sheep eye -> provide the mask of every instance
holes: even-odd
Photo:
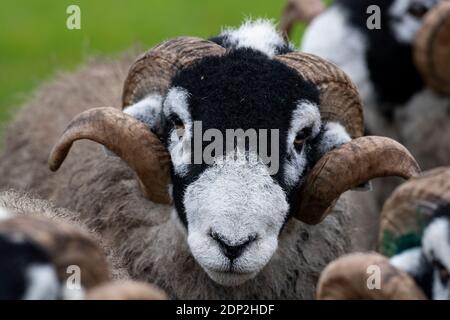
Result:
[[[445,284],[449,281],[450,277],[450,273],[444,265],[440,262],[436,260],[434,260],[433,263],[434,266],[437,270],[442,283]]]
[[[176,130],[180,130],[184,129],[184,124],[181,119],[177,116],[175,115],[171,115],[169,119],[172,124],[175,128]]]
[[[428,8],[422,4],[418,3],[412,3],[408,10],[409,14],[410,14],[417,18],[421,18],[428,12]]]
[[[304,144],[305,140],[310,136],[312,132],[312,128],[308,127],[307,127],[298,132],[295,138],[294,143],[296,145],[300,145]]]

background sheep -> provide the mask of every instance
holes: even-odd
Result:
[[[22,111],[9,133],[5,150],[1,157],[2,186],[30,189],[62,206],[79,213],[80,222],[100,234],[103,241],[114,250],[133,278],[153,282],[164,288],[174,298],[313,298],[316,281],[321,270],[330,260],[352,249],[352,216],[368,213],[360,209],[360,194],[344,194],[334,208],[331,215],[317,226],[308,226],[291,218],[287,221],[279,237],[277,250],[265,267],[253,278],[236,287],[224,287],[211,280],[194,259],[186,242],[186,234],[171,206],[152,203],[141,192],[141,185],[130,168],[119,158],[105,155],[100,148],[88,143],[79,143],[58,174],[50,174],[46,167],[46,159],[52,145],[71,118],[88,108],[109,105],[120,109],[119,93],[121,84],[126,77],[126,69],[132,62],[126,57],[118,61],[92,63],[74,75],[60,77],[56,82],[43,88]],[[406,177],[417,173],[417,166],[404,149],[394,146],[402,156],[402,174]],[[159,74],[154,85],[167,85],[171,79],[164,79],[165,73]],[[390,162],[394,167],[384,171],[398,174],[397,162]],[[232,34],[216,40],[224,43],[233,39]],[[344,190],[333,190],[329,195],[347,190],[355,185],[346,185]],[[336,150],[337,154],[348,153],[347,146]],[[151,57],[158,51],[152,51],[142,58]],[[171,47],[169,42],[157,48]],[[316,203],[327,208],[329,203]],[[349,122],[349,128],[359,123]],[[268,46],[274,51],[280,48]],[[128,77],[126,83],[134,81]],[[358,184],[366,181],[352,181]],[[339,77],[343,76],[336,70]]]
[[[115,263],[110,266],[111,258],[107,261],[105,254],[105,247],[99,246],[100,240],[96,235],[83,229],[78,223],[66,219],[77,219],[76,215],[65,209],[58,209],[48,202],[40,199],[33,198],[28,195],[10,190],[6,192],[0,192],[0,209],[6,214],[0,220],[0,260],[1,278],[0,285],[0,299],[48,300],[61,299],[165,299],[165,294],[160,290],[147,284],[126,280],[126,271],[119,267],[116,259],[112,259]],[[116,279],[123,278],[119,281],[111,282],[112,274]]]
[[[390,258],[376,254],[355,254],[339,258],[328,266],[322,274],[318,286],[318,299],[450,299],[450,199],[450,168],[444,167],[425,172],[421,177],[414,178],[398,187],[385,204],[381,216],[380,251]],[[370,290],[367,283],[375,285],[376,281],[368,281],[379,275],[381,290]],[[373,266],[379,266],[380,274],[374,271]]]
[[[315,54],[335,63],[344,70],[357,85],[364,104],[366,134],[386,135],[399,141],[407,147],[416,158],[423,169],[429,169],[450,163],[450,145],[447,138],[450,134],[450,124],[449,109],[450,101],[449,61],[448,57],[449,47],[448,39],[449,25],[448,13],[450,9],[448,1],[414,1],[386,0],[370,1],[336,0],[326,11],[320,0],[313,1],[316,17],[306,19],[300,15],[300,8],[309,1],[301,0],[291,0],[298,5],[288,5],[283,20],[293,22],[288,18],[296,16],[306,22],[312,20],[303,37],[301,47],[304,52]],[[387,198],[401,181],[395,178],[374,182],[374,192],[380,209]],[[369,229],[376,229],[378,225],[378,217],[374,216],[365,220],[366,225],[370,225]],[[381,29],[367,28],[368,21],[381,21]],[[376,19],[371,20],[372,15],[367,12],[368,8],[375,5],[381,10],[374,12],[370,11]],[[283,30],[289,32],[288,23]]]

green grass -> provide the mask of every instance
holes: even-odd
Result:
[[[14,111],[30,94],[39,84],[48,79],[58,70],[71,70],[92,55],[113,55],[137,44],[149,47],[167,38],[182,35],[191,35],[203,37],[211,36],[220,32],[222,26],[236,26],[247,17],[263,17],[278,20],[285,2],[284,0],[151,0],[144,1],[132,0],[125,1],[113,0],[84,0],[80,1],[70,0],[43,0],[37,1],[15,0],[2,3],[0,14],[0,126],[10,119]],[[66,25],[66,7],[71,4],[78,4],[81,9],[81,30],[67,30]],[[293,36],[294,42],[298,43],[304,27],[297,27]]]

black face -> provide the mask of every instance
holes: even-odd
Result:
[[[306,100],[319,106],[319,94],[316,87],[302,78],[296,71],[279,62],[274,60],[259,52],[248,49],[233,50],[224,57],[208,57],[179,73],[173,80],[171,87],[180,87],[186,89],[189,94],[188,108],[192,121],[202,121],[202,133],[211,128],[218,129],[225,135],[226,129],[268,129],[269,136],[268,143],[270,143],[270,129],[279,129],[279,159],[280,166],[278,172],[272,176],[275,181],[286,190],[283,177],[285,173],[282,164],[289,156],[287,152],[287,136],[294,111],[299,101]],[[187,186],[197,179],[209,165],[203,163],[190,165],[187,175],[183,177],[172,174],[174,202],[181,219],[186,225],[186,216],[182,201],[184,192]],[[313,150],[314,140],[308,138],[311,133],[308,127],[303,132],[299,132],[301,141],[298,145],[299,153],[302,148]],[[176,115],[169,117],[165,125],[164,140],[168,143],[170,131],[175,127],[183,125]],[[315,159],[314,154],[310,151],[307,155]],[[289,190],[291,197],[295,190]],[[271,151],[271,146],[267,146],[267,150]],[[203,150],[207,144],[203,143]]]
[[[413,44],[400,42],[395,36],[392,28],[393,18],[388,14],[395,0],[336,0],[336,2],[346,8],[350,15],[350,22],[363,33],[365,34],[368,40],[368,45],[366,53],[366,58],[370,74],[370,78],[375,87],[379,104],[385,109],[381,110],[388,118],[392,117],[393,111],[393,107],[400,105],[406,102],[417,92],[423,88],[423,82],[419,73],[415,66],[413,58]],[[368,20],[367,8],[371,5],[376,5],[380,7],[381,11],[381,29],[375,29],[371,30],[367,28],[367,18]],[[410,9],[419,15],[420,6],[414,5]]]
[[[21,240],[15,241],[12,236],[0,234],[0,300],[15,300],[23,298],[27,288],[28,280],[26,277],[27,268],[32,264],[49,264],[50,260],[47,254],[41,250],[38,246],[26,240]]]

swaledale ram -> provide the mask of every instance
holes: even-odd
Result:
[[[111,265],[105,255],[105,247],[100,246],[101,242],[95,234],[84,229],[75,221],[68,220],[77,217],[65,209],[56,208],[46,200],[37,199],[25,194],[10,190],[0,193],[0,300],[14,300],[18,299],[33,300],[78,299],[112,299],[116,300],[135,299],[163,299],[167,296],[160,290],[148,284],[128,280],[125,270],[120,274],[111,275],[111,268],[116,272],[120,269],[118,265]],[[112,282],[113,276],[121,280]]]
[[[450,167],[441,167],[426,172],[421,176],[410,180],[398,187],[385,204],[381,216],[381,229],[379,249],[384,256],[375,253],[353,254],[339,258],[324,269],[319,281],[317,297],[321,299],[450,299]],[[379,286],[381,290],[370,290],[367,285],[370,275],[374,270],[374,266],[378,266],[380,271]]]
[[[450,134],[450,0],[336,0],[332,6],[322,11],[313,19],[302,40],[302,51],[315,54],[336,64],[345,71],[357,86],[363,100],[367,133],[385,135],[397,140],[406,146],[416,158],[423,170],[450,164],[450,145],[448,141]],[[297,0],[302,3],[307,0]]]
[[[120,258],[132,278],[154,283],[162,288],[173,298],[197,299],[232,298],[313,298],[318,276],[327,263],[352,249],[354,222],[351,218],[370,211],[370,198],[360,193],[343,193],[376,177],[395,175],[408,178],[419,173],[417,162],[403,146],[392,140],[380,137],[363,137],[363,118],[361,102],[356,88],[345,74],[335,66],[315,56],[293,51],[268,21],[245,22],[238,30],[227,29],[220,36],[207,40],[191,37],[181,37],[161,43],[140,56],[134,63],[126,57],[117,61],[92,63],[76,74],[63,76],[37,93],[30,103],[25,106],[10,129],[1,160],[0,174],[3,186],[31,190],[61,206],[79,213],[79,222],[100,234],[102,239]],[[227,129],[241,130],[260,129],[279,131],[261,142],[278,152],[279,170],[271,172],[267,164],[249,144],[232,144],[232,154],[216,154],[213,163],[195,162],[196,147],[205,153],[210,144],[194,139],[196,122],[201,122],[201,134],[211,129],[226,136]],[[79,142],[65,159],[74,142],[83,139],[92,140],[106,147],[106,152],[89,142]],[[49,164],[55,175],[48,172],[47,157],[50,152]]]

